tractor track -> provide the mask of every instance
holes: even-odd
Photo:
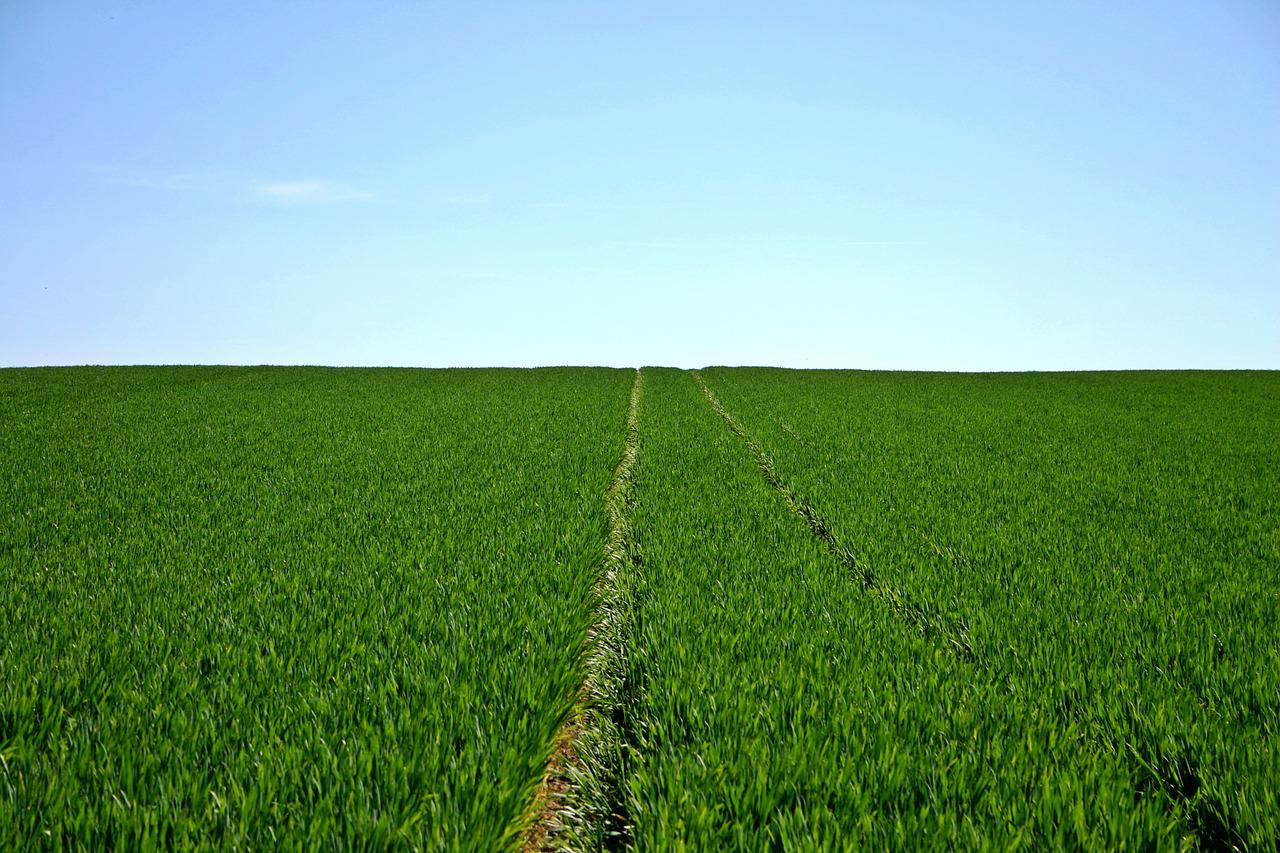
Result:
[[[615,845],[626,834],[627,820],[619,811],[623,741],[620,725],[627,666],[627,646],[632,624],[631,571],[635,563],[630,517],[634,472],[640,445],[639,412],[644,382],[642,371],[636,370],[628,407],[624,448],[604,497],[609,530],[593,595],[595,600],[593,617],[580,658],[583,675],[570,714],[555,735],[547,765],[530,805],[517,826],[520,851],[593,849]]]
[[[916,626],[926,638],[944,639],[957,658],[975,665],[987,677],[1004,682],[1013,675],[995,664],[972,645],[967,627],[927,606],[913,603],[898,590],[882,583],[870,567],[837,539],[828,523],[809,502],[792,489],[780,474],[769,454],[723,405],[697,370],[690,373],[710,406],[747,447],[769,483],[780,493],[788,507],[808,524],[812,532],[851,573],[867,593],[879,599],[894,612]],[[1164,754],[1158,746],[1148,745],[1151,757],[1144,757],[1137,745],[1128,743],[1119,751],[1111,741],[1095,732],[1088,738],[1099,750],[1127,754],[1135,763],[1138,774],[1135,795],[1141,797],[1163,789],[1172,810],[1195,835],[1201,849],[1242,849],[1243,835],[1218,799],[1195,796],[1201,785],[1195,757],[1181,753]],[[915,532],[930,544],[935,553],[959,561],[964,559],[916,528]],[[1086,722],[1086,718],[1059,707],[1056,712],[1065,723]]]
[[[949,619],[927,606],[910,601],[898,590],[884,583],[876,575],[872,568],[838,540],[829,524],[813,505],[791,488],[778,471],[771,457],[722,404],[697,370],[690,373],[711,408],[724,420],[730,430],[744,442],[768,482],[779,492],[787,506],[807,524],[814,536],[818,538],[861,585],[866,592],[881,601],[894,612],[917,627],[925,636],[944,639],[951,651],[963,660],[975,660],[975,653],[966,626]]]

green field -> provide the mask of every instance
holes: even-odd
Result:
[[[423,848],[853,849],[904,848],[1277,849],[1280,832],[1280,373],[923,374],[730,368],[450,370],[189,367],[0,370],[0,847]]]

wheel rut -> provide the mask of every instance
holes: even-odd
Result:
[[[635,467],[640,451],[639,413],[644,384],[643,372],[636,370],[629,401],[623,450],[604,498],[609,530],[594,590],[594,611],[581,656],[582,677],[570,714],[553,739],[551,752],[544,773],[529,806],[515,827],[520,851],[581,850],[615,847],[626,839],[627,819],[621,812],[621,776],[623,692],[626,680],[628,644],[633,623],[632,574],[636,562],[630,521]]]
[[[850,572],[867,593],[881,600],[893,611],[919,628],[925,636],[944,641],[957,658],[974,664],[983,676],[1003,682],[1012,675],[974,648],[966,626],[924,604],[912,602],[898,590],[882,582],[865,562],[840,542],[819,512],[786,482],[768,453],[725,407],[697,370],[690,373],[710,406],[747,447],[768,482],[781,494],[787,506],[807,523],[813,533]],[[1136,772],[1135,796],[1142,797],[1162,789],[1168,796],[1170,808],[1195,835],[1202,847],[1214,849],[1241,849],[1243,835],[1220,800],[1211,796],[1195,796],[1202,788],[1194,757],[1177,752],[1166,756],[1158,745],[1144,744],[1145,750],[1126,742],[1124,750],[1117,750],[1112,738],[1095,729],[1086,738],[1099,752],[1131,755]],[[940,545],[918,528],[916,532],[939,554],[954,560],[962,559],[953,550]],[[1053,710],[1066,725],[1088,722],[1088,718],[1059,707]],[[1145,751],[1157,757],[1153,760],[1143,757]]]
[[[948,618],[926,604],[911,601],[899,590],[883,582],[868,564],[836,537],[831,526],[813,505],[795,491],[779,473],[770,455],[724,406],[702,377],[698,370],[690,373],[707,402],[726,424],[730,430],[744,442],[768,482],[779,492],[787,506],[807,524],[812,532],[861,585],[866,592],[881,601],[898,615],[913,624],[926,636],[943,640],[954,654],[965,660],[974,660],[975,654],[966,626]]]

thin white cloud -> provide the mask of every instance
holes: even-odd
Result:
[[[376,194],[330,181],[310,179],[311,180],[277,181],[262,182],[253,188],[257,194],[277,201],[301,204],[326,204],[372,200]]]
[[[217,182],[207,176],[186,173],[158,176],[144,176],[113,174],[108,177],[108,182],[116,185],[179,192],[202,191],[212,191],[217,189]]]
[[[314,179],[294,180],[255,180],[247,177],[218,172],[203,172],[160,174],[144,174],[130,173],[115,169],[104,169],[106,182],[115,185],[178,193],[204,193],[296,204],[328,204],[367,201],[376,198],[374,193],[331,180]]]

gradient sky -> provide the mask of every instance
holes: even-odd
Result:
[[[1280,367],[1280,5],[1273,0],[1127,3],[521,3],[0,3],[0,364],[153,363],[300,363],[389,365],[732,364],[962,370],[1175,367]]]

